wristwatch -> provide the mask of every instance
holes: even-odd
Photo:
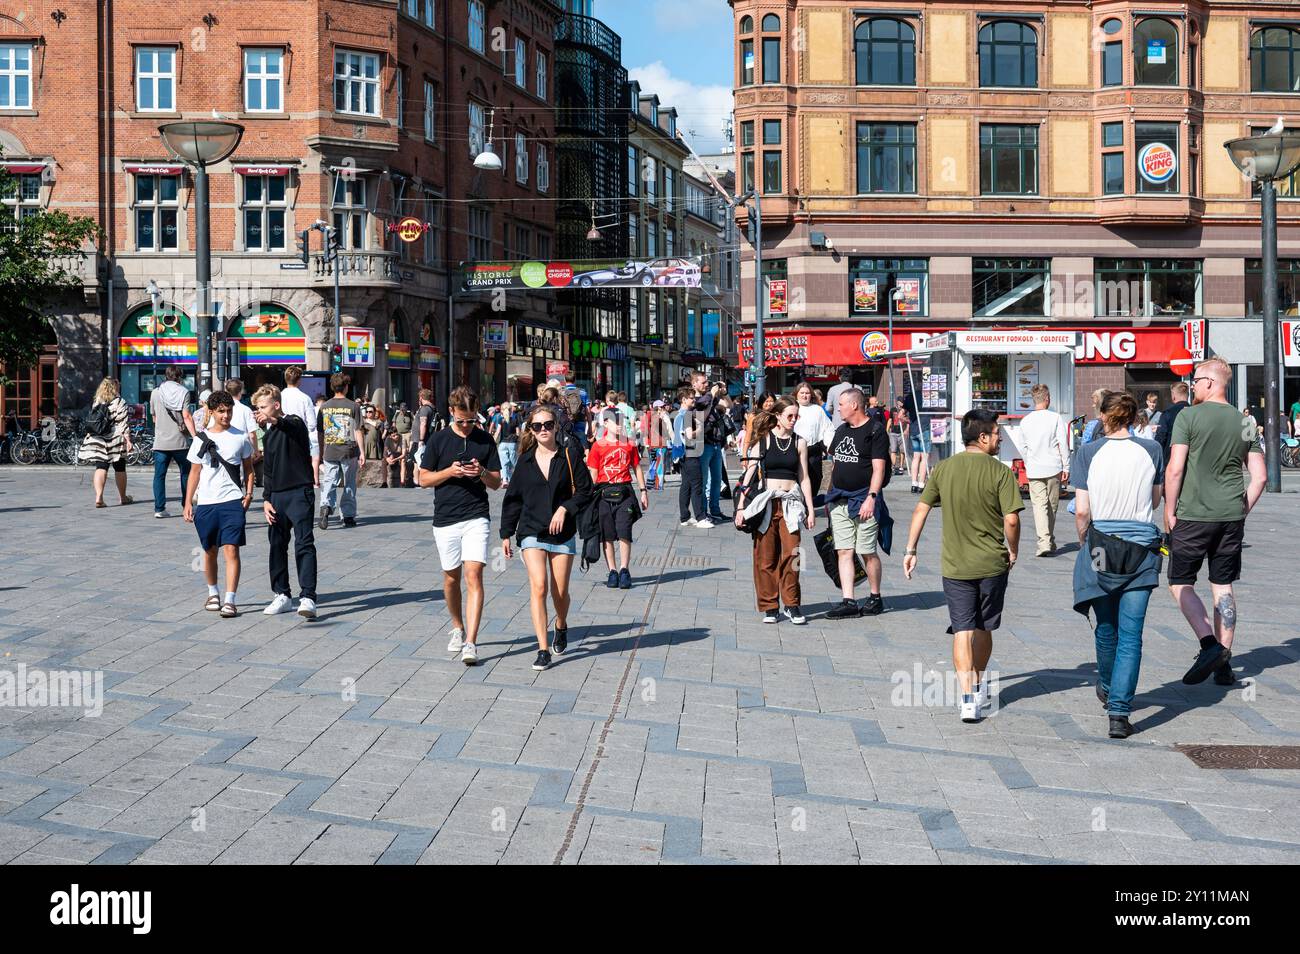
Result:
[[[870,492],[867,496],[875,500],[878,496],[878,493],[874,492]]]

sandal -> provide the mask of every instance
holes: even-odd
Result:
[[[203,608],[207,611],[219,611],[221,608],[221,602],[220,597],[213,595],[208,597]]]
[[[220,614],[222,618],[235,618],[238,614],[236,605],[232,603],[225,603],[220,608]]]
[[[134,498],[128,495],[123,498],[120,505],[123,506],[129,505],[134,503]]]
[[[95,506],[98,509],[107,507],[107,504],[103,500],[99,501],[96,501]]]

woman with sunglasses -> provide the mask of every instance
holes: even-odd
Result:
[[[577,551],[576,515],[590,500],[594,489],[582,453],[573,440],[560,442],[557,413],[550,405],[539,404],[530,409],[520,441],[518,464],[503,501],[500,533],[504,557],[513,558],[512,537],[516,537],[529,576],[531,613],[539,650],[532,669],[541,671],[550,667],[553,653],[560,656],[567,648],[568,611],[570,606],[569,579]],[[548,591],[555,611],[554,639],[548,641]]]

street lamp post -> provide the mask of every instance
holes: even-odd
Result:
[[[762,268],[762,243],[761,198],[759,192],[756,188],[736,198],[734,206],[743,204],[753,228],[751,237],[754,245],[755,261],[755,310],[754,357],[751,367],[755,374],[755,384],[753,390],[753,400],[756,407],[765,392],[764,302],[764,278]],[[752,196],[753,207],[746,204]]]
[[[169,123],[159,127],[164,146],[177,158],[193,168],[195,181],[195,215],[196,311],[198,363],[197,389],[200,393],[211,384],[212,362],[212,321],[210,295],[211,269],[208,166],[221,162],[232,154],[238,146],[244,130],[240,124],[219,121]]]
[[[1281,493],[1280,430],[1281,397],[1279,369],[1280,359],[1277,281],[1276,180],[1289,176],[1300,164],[1300,134],[1286,132],[1280,119],[1276,125],[1263,134],[1230,140],[1224,144],[1234,162],[1247,178],[1259,183],[1261,203],[1263,294],[1263,344],[1265,387],[1265,455],[1267,471],[1267,492]]]
[[[896,288],[889,296],[888,305],[888,343],[887,350],[892,351],[894,347],[893,342],[893,322],[896,304],[904,297],[902,291]],[[889,365],[890,403],[897,402],[896,383],[894,371],[895,358],[887,358]]]

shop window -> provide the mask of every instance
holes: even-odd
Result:
[[[1138,192],[1149,194],[1176,193],[1180,192],[1177,159],[1179,152],[1179,127],[1177,123],[1136,123],[1135,136],[1136,179]],[[1171,152],[1174,163],[1172,173],[1166,173],[1167,163],[1163,166],[1155,164],[1157,159],[1170,156]],[[1168,176],[1161,181],[1161,176]]]
[[[286,189],[286,175],[245,175],[243,179],[243,202],[241,207],[244,223],[244,246],[246,251],[283,251],[286,247],[286,218],[287,212]]]
[[[864,21],[856,27],[854,38],[855,66],[855,81],[857,85],[892,85],[915,86],[915,32],[912,26],[902,21],[882,17]]]
[[[169,175],[136,175],[135,181],[134,204],[135,243],[137,251],[175,251],[178,247],[178,206],[179,176]]]
[[[1014,87],[1033,88],[1038,85],[1037,70],[1037,32],[1032,28],[1018,21],[1002,20],[988,24],[980,29],[978,36],[981,87]]]
[[[1048,293],[1050,273],[1049,259],[978,259],[973,259],[972,305],[975,315],[980,317],[1007,316],[1045,317],[1048,313]]]
[[[1254,32],[1251,38],[1250,49],[1251,91],[1291,92],[1300,90],[1300,30],[1283,27],[1268,27]],[[2,103],[3,88],[0,84],[0,103]],[[0,63],[3,56],[0,52]]]
[[[332,207],[332,224],[344,250],[363,250],[368,246],[368,230],[367,181],[360,176],[349,180],[340,175],[335,178]]]
[[[1135,85],[1178,85],[1178,74],[1179,38],[1177,29],[1170,21],[1158,18],[1146,18],[1135,27],[1133,47],[1135,64],[1134,79]]]
[[[139,112],[172,112],[176,110],[175,47],[140,47],[135,50],[136,82],[136,107]]]
[[[854,315],[878,315],[886,318],[890,314],[907,318],[928,315],[928,259],[850,259],[848,273],[849,297]]]
[[[0,109],[32,109],[32,76],[33,46],[28,43],[7,43],[0,45]]]
[[[1278,259],[1276,270],[1279,314],[1286,316],[1300,316],[1300,259]],[[1261,315],[1263,308],[1263,275],[1262,260],[1249,258],[1246,262],[1245,285],[1246,311],[1250,315]]]
[[[857,123],[857,190],[858,194],[883,193],[916,193],[916,126],[912,124],[863,123]]]
[[[377,54],[343,50],[335,52],[334,91],[335,109],[340,112],[372,116],[380,116],[379,77],[379,58]]]
[[[283,50],[278,48],[260,49],[244,49],[245,110],[249,112],[263,112],[278,113],[283,111]]]
[[[1131,318],[1194,315],[1200,313],[1202,261],[1193,259],[1097,259],[1094,267],[1096,286],[1096,311],[1099,316]]]
[[[1038,127],[1029,125],[980,125],[980,192],[985,195],[1033,195],[1038,193]]]

